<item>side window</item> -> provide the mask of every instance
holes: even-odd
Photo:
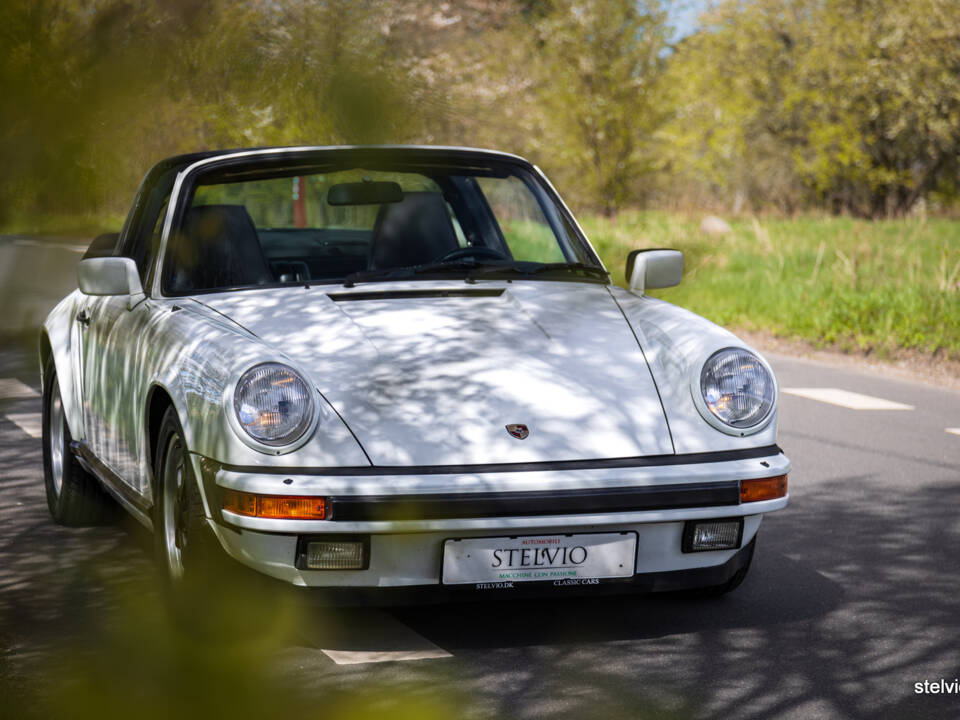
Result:
[[[117,255],[133,259],[137,265],[141,281],[145,290],[149,293],[150,270],[159,248],[159,240],[177,172],[176,168],[162,168],[158,166],[151,170],[144,179],[138,192],[121,234]]]
[[[170,200],[170,186],[159,183],[153,187],[148,197],[136,227],[128,241],[126,255],[136,262],[143,287],[148,292],[152,266],[159,250],[160,240]]]

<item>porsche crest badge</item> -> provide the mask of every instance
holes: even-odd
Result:
[[[529,434],[529,430],[527,426],[523,424],[509,424],[505,426],[508,433],[513,437],[520,440],[527,438]]]

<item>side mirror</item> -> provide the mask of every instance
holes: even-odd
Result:
[[[124,257],[100,257],[81,260],[77,267],[78,287],[83,294],[95,296],[130,296],[128,307],[132,307],[136,297],[144,295],[136,264],[132,259]]]
[[[106,233],[98,236],[91,242],[82,258],[84,260],[94,258],[108,257],[113,256],[119,239],[119,233]]]
[[[683,255],[681,251],[666,249],[651,249],[649,250],[636,250],[629,253],[626,264],[626,276],[630,290],[641,293],[649,289],[663,288],[675,286],[681,282],[683,269]]]

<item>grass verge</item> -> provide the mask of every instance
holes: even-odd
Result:
[[[816,346],[873,353],[882,358],[894,358],[902,348],[945,358],[960,359],[960,222],[943,219],[863,221],[848,218],[742,219],[731,222],[732,232],[715,238],[700,232],[698,220],[657,212],[626,212],[613,219],[591,216],[582,219],[583,227],[617,282],[622,285],[625,259],[629,250],[647,247],[673,247],[685,252],[685,277],[681,286],[652,293],[704,316],[722,325],[768,332],[780,337],[810,342]]]

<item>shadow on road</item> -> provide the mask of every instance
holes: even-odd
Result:
[[[458,604],[455,611],[444,611],[433,608],[398,608],[393,611],[412,627],[447,649],[466,649],[519,647],[544,644],[574,644],[653,639],[674,635],[739,628],[765,628],[822,616],[834,609],[842,600],[842,589],[837,583],[778,553],[759,549],[750,577],[734,594],[718,599],[694,598],[675,593],[572,598],[554,597],[542,600],[498,601]]]
[[[496,684],[502,710],[539,702],[571,713],[589,713],[596,702],[614,713],[642,707],[660,694],[675,699],[661,706],[697,716],[734,716],[742,718],[833,716],[941,717],[956,701],[948,696],[915,696],[913,682],[956,677],[958,664],[960,569],[960,524],[956,520],[960,489],[944,485],[917,487],[897,498],[872,493],[870,477],[840,477],[830,491],[794,501],[789,510],[766,520],[752,573],[738,591],[720,600],[684,600],[671,596],[460,605],[443,609],[405,608],[394,611],[404,622],[457,656],[469,656],[478,691]],[[514,674],[504,679],[502,666],[509,655]]]

